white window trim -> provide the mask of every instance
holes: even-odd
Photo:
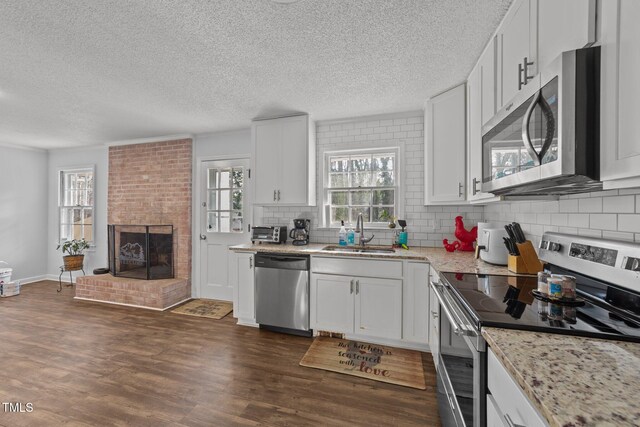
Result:
[[[75,172],[90,171],[93,173],[94,185],[93,192],[94,190],[94,202],[92,207],[93,211],[92,232],[93,240],[87,242],[90,244],[90,250],[95,248],[96,232],[96,191],[97,187],[96,182],[97,180],[95,163],[90,165],[85,165],[65,167],[60,167],[57,171],[58,182],[57,189],[57,209],[58,213],[57,220],[57,239],[59,244],[67,240],[61,238],[61,218],[63,185],[62,176],[63,173]]]
[[[405,160],[404,145],[396,143],[391,144],[382,142],[373,144],[368,142],[365,148],[360,143],[346,144],[342,144],[341,148],[336,150],[329,147],[323,147],[320,157],[322,174],[321,186],[319,193],[322,199],[321,211],[322,219],[322,223],[318,230],[327,229],[338,229],[341,227],[330,224],[329,200],[328,181],[329,183],[328,168],[328,160],[330,156],[345,154],[362,153],[391,152],[396,152],[396,166],[395,170],[397,194],[396,195],[396,211],[395,216],[403,220],[405,213],[405,181],[404,168]],[[381,223],[367,223],[366,229],[389,230],[388,225]]]

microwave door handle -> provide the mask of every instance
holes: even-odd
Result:
[[[533,161],[536,166],[540,166],[541,162],[541,158],[539,154],[535,149],[532,142],[530,137],[529,126],[532,115],[536,105],[538,104],[538,100],[541,95],[541,91],[540,90],[534,95],[533,100],[527,109],[523,119],[522,128],[522,138],[524,142],[525,147]]]
[[[547,123],[545,139],[539,155],[540,163],[541,163],[552,144],[556,129],[556,123],[554,115],[552,110],[550,106],[546,100],[542,95],[540,90],[540,94],[538,103],[540,104],[543,115]]]

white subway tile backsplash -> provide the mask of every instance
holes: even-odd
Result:
[[[603,208],[603,202],[601,197],[596,197],[594,198],[589,198],[579,199],[579,212],[586,213],[601,213]]]
[[[607,197],[603,198],[603,212],[608,213],[635,213],[635,197],[632,195],[621,196]]]
[[[590,229],[611,230],[617,230],[617,214],[591,214],[590,217]]]
[[[618,230],[621,231],[627,232],[640,233],[640,214],[619,214],[618,217]]]

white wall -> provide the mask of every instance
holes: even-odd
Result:
[[[62,264],[62,252],[56,249],[59,241],[59,216],[58,205],[59,183],[59,171],[63,169],[95,165],[95,247],[85,252],[84,268],[87,275],[92,274],[92,269],[100,267],[108,267],[107,250],[107,199],[108,177],[108,147],[102,146],[97,147],[66,149],[53,150],[49,151],[48,172],[47,178],[42,180],[42,186],[48,193],[48,237],[46,246],[47,250],[46,258],[47,272],[57,278],[60,272],[59,268]],[[65,272],[63,279],[69,280],[69,275]]]
[[[424,206],[424,115],[420,111],[320,122],[316,125],[317,157],[317,207],[264,207],[261,218],[256,218],[256,224],[293,226],[292,220],[296,218],[310,218],[312,223],[311,238],[312,242],[329,243],[338,243],[338,229],[322,228],[323,184],[324,151],[366,148],[373,146],[399,147],[402,152],[400,183],[404,193],[404,212],[399,217],[407,221],[409,246],[434,246],[441,247],[443,238],[454,240],[454,218],[458,215],[463,215],[467,229],[479,222],[483,215],[483,207],[466,205],[454,206]],[[366,230],[366,236],[377,235],[372,244],[391,244],[395,233],[386,229]]]
[[[47,179],[47,151],[0,146],[0,260],[6,261],[13,270],[12,280],[21,280],[40,277],[46,273],[47,229],[47,193],[45,183]],[[0,268],[7,266],[1,263]]]

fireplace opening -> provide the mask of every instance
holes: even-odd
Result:
[[[150,280],[174,278],[173,235],[173,225],[108,225],[109,271],[114,276]]]

